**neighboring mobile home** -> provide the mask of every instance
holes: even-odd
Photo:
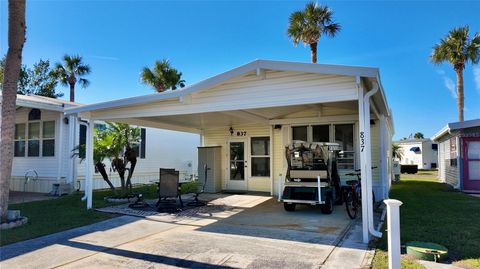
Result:
[[[66,113],[86,121],[107,120],[199,134],[201,138],[201,146],[217,147],[217,153],[210,154],[220,168],[209,172],[209,179],[220,183],[220,189],[227,190],[259,191],[278,195],[278,181],[283,180],[286,172],[285,146],[296,140],[311,142],[338,142],[344,152],[340,165],[340,177],[343,182],[348,179],[346,173],[362,168],[363,185],[368,193],[373,189],[378,200],[387,198],[391,176],[391,138],[394,132],[392,117],[380,80],[379,71],[375,68],[314,64],[261,60],[257,60],[182,89],[66,109]],[[371,207],[363,213],[364,240],[368,239],[368,231],[372,232],[376,228],[366,220],[373,217],[373,212],[368,213]],[[88,183],[93,171],[87,175],[87,207],[91,208],[91,189]],[[92,133],[89,127],[87,138],[87,154],[92,155]],[[199,174],[204,172],[199,164]],[[372,204],[364,200],[365,205]],[[373,165],[379,168],[372,170]]]
[[[469,121],[449,123],[431,139],[439,143],[439,174],[440,180],[449,184],[455,188],[467,192],[480,193],[480,119],[470,120]]]
[[[81,162],[80,158],[72,158],[72,149],[77,145],[86,143],[86,125],[72,117],[65,116],[64,109],[82,106],[80,104],[46,97],[29,95],[17,95],[16,123],[14,145],[14,156],[12,170],[12,178],[10,184],[10,189],[16,191],[42,192],[46,193],[51,191],[54,183],[68,184],[71,190],[84,189],[85,185],[85,162]],[[133,183],[150,183],[158,179],[158,167],[173,167],[182,171],[184,177],[189,177],[192,172],[196,172],[195,148],[199,140],[198,135],[142,127],[142,139],[138,145],[139,153],[138,160],[133,179]],[[111,170],[109,160],[105,160],[106,169],[112,182],[115,186],[120,186],[120,181],[116,173]],[[108,188],[100,174],[95,173],[93,183],[93,189]],[[38,175],[38,180],[25,182],[25,172],[34,170]],[[100,127],[105,123],[97,121],[95,126]]]
[[[438,162],[438,144],[431,141],[431,139],[408,139],[392,142],[395,144],[399,145],[402,150],[403,154],[402,158],[399,162],[403,165],[417,165],[418,169],[436,169]]]

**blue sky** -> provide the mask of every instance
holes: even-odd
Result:
[[[87,77],[92,82],[89,88],[76,90],[77,102],[88,103],[151,93],[152,89],[139,81],[140,70],[145,66],[151,66],[156,59],[166,58],[184,74],[184,79],[190,84],[258,58],[280,60],[309,62],[309,50],[302,45],[295,47],[286,35],[289,13],[302,8],[306,2],[300,1],[51,1],[27,1],[27,40],[24,50],[24,63],[30,65],[42,58],[57,62],[63,54],[81,54],[92,69],[92,74]],[[340,34],[334,39],[322,38],[319,43],[318,62],[323,63],[379,67],[388,99],[394,115],[397,139],[419,131],[430,137],[447,123],[457,120],[456,102],[451,92],[455,84],[455,74],[450,65],[436,66],[430,63],[428,57],[434,44],[454,26],[470,25],[471,32],[480,32],[480,1],[320,1],[333,9],[335,19],[343,26]],[[480,65],[475,70],[470,64],[465,70],[465,119],[480,118]],[[2,0],[0,4],[1,55],[5,54],[7,47],[7,0]],[[64,93],[68,92],[66,88],[61,88]]]

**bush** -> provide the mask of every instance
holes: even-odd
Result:
[[[199,186],[199,182],[197,181],[189,181],[191,182],[186,182],[181,185],[181,194],[194,193],[196,193],[198,190]]]

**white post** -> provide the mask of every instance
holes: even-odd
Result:
[[[73,151],[76,145],[76,120],[75,116],[71,115],[70,115],[68,119],[69,128],[68,149],[69,156],[68,175],[67,175],[69,183],[71,184],[72,190],[75,186],[75,165],[76,157],[70,157],[73,155]]]
[[[401,263],[400,256],[401,252],[400,247],[400,219],[399,208],[402,204],[402,202],[394,199],[383,200],[387,207],[387,211],[388,247],[388,259],[389,269],[401,269]]]
[[[92,209],[93,191],[93,139],[93,135],[94,121],[90,119],[88,122],[86,142],[86,146],[85,179],[85,192],[87,200],[87,209]]]
[[[319,175],[317,177],[317,181],[318,195],[318,199],[319,203],[322,203],[321,194],[321,179]]]
[[[360,78],[357,76],[358,92],[358,100],[359,122],[359,140],[360,160],[361,178],[364,179],[362,183],[365,182],[367,166],[366,165],[365,135],[365,112],[363,99],[364,95],[364,90],[361,84]],[[362,211],[362,227],[363,243],[369,243],[368,221],[368,217],[366,207]],[[365,184],[361,189],[362,204],[367,206],[367,189]]]
[[[281,201],[282,193],[282,183],[283,177],[282,179],[282,174],[279,174],[278,181],[278,199],[279,203]]]
[[[57,161],[57,181],[60,182],[62,175],[62,169],[64,166],[62,163],[64,159],[63,156],[63,145],[64,141],[63,132],[63,113],[60,113],[58,120],[58,133],[57,131],[58,137],[55,142],[56,142],[58,148],[56,153]]]
[[[270,195],[273,196],[274,194],[274,184],[273,165],[273,137],[274,127],[272,124],[270,127],[270,135],[269,144],[269,148],[270,164],[269,162],[270,170],[270,182],[271,180],[270,189]]]

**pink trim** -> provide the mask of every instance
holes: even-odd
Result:
[[[462,172],[463,180],[463,188],[461,189],[468,190],[480,190],[480,180],[470,180],[469,178],[468,169],[468,165],[469,161],[473,161],[469,159],[468,158],[468,142],[475,141],[479,141],[480,143],[480,138],[478,137],[463,137],[461,138],[462,150],[462,168],[463,174]],[[480,159],[472,159],[476,161],[476,160],[480,161]]]

